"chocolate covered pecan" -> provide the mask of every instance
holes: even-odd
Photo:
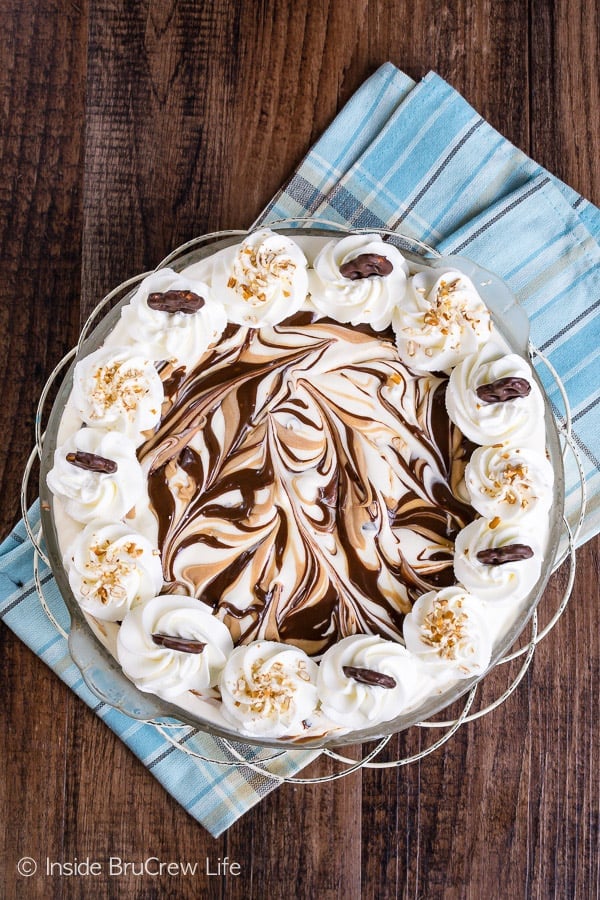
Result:
[[[170,290],[166,292],[154,292],[150,294],[147,299],[148,306],[153,310],[162,311],[172,314],[179,312],[187,314],[193,314],[202,308],[205,304],[204,298],[189,290]]]
[[[79,451],[67,453],[66,460],[73,465],[79,468],[102,474],[112,474],[116,472],[118,467],[116,462],[99,455],[88,452]]]
[[[505,402],[511,400],[528,396],[531,390],[531,384],[524,378],[513,376],[507,376],[496,380],[490,383],[481,385],[476,388],[476,394],[484,403],[492,403]]]
[[[206,643],[191,639],[175,636],[167,635],[160,633],[152,633],[152,639],[155,645],[169,649],[192,654],[199,654],[203,652],[206,646]]]
[[[525,544],[516,543],[495,548],[492,547],[481,550],[477,553],[477,559],[482,563],[486,565],[501,565],[510,562],[521,561],[533,557],[534,553],[531,547]]]
[[[340,266],[339,271],[342,276],[351,280],[357,280],[367,278],[371,276],[388,276],[393,270],[393,265],[385,256],[373,253],[366,253],[358,256]]]
[[[379,686],[388,689],[392,689],[396,687],[396,682],[394,678],[385,674],[371,669],[351,666],[343,666],[343,671],[346,677],[354,679],[357,682],[373,686]]]

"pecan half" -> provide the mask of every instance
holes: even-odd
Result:
[[[515,399],[528,396],[531,390],[531,384],[524,378],[513,376],[507,376],[496,380],[490,383],[481,385],[476,388],[476,394],[484,403],[493,403],[504,402]]]
[[[371,669],[351,666],[343,666],[343,671],[346,677],[351,678],[358,682],[373,686],[379,686],[388,689],[392,689],[396,687],[396,680],[390,676]]]
[[[117,463],[113,460],[89,452],[79,451],[66,453],[66,460],[73,465],[79,468],[102,474],[112,474],[117,471],[118,467]]]
[[[385,256],[373,253],[366,253],[358,256],[351,260],[342,264],[339,269],[341,275],[351,280],[357,280],[367,278],[371,276],[388,276],[393,270],[393,264]]]
[[[163,311],[172,314],[179,312],[187,314],[193,314],[202,308],[205,304],[204,298],[189,290],[171,290],[164,292],[154,292],[150,294],[147,299],[147,303],[150,308],[159,311]]]
[[[510,562],[526,560],[534,556],[533,548],[525,544],[515,543],[495,548],[489,548],[481,550],[476,554],[478,560],[485,565],[501,565]]]
[[[192,654],[199,654],[203,652],[206,646],[206,643],[191,639],[168,635],[160,633],[152,633],[152,639],[155,645],[170,649]]]

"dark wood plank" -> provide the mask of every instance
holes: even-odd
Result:
[[[600,86],[598,76],[600,60],[600,13],[598,5],[581,0],[548,3],[543,0],[531,0],[532,41],[531,46],[531,152],[541,164],[598,205],[600,194],[600,174],[598,164],[598,135],[600,119]]]
[[[473,886],[473,897],[489,895],[492,883],[501,896],[523,884],[526,857],[518,850],[514,867],[495,872],[495,882],[485,881],[490,869],[481,854],[485,846],[494,847],[494,853],[506,853],[509,840],[508,821],[518,807],[520,760],[514,761],[513,744],[503,740],[504,733],[496,717],[466,726],[444,747],[421,762],[395,770],[369,771],[363,775],[363,795],[380,799],[363,806],[363,890],[366,897],[421,896],[431,898],[463,897],[468,884]],[[412,15],[408,4],[383,3],[371,8],[369,37],[372,59],[379,59],[392,48],[391,60],[417,80],[433,68],[468,99],[477,110],[510,139],[527,151],[529,136],[527,92],[528,78],[528,12],[526,4],[447,4],[428,2],[408,31],[405,23]],[[437,740],[437,730],[416,731],[393,742],[396,759],[409,756]],[[515,721],[514,744],[518,746],[526,739],[527,699],[523,693],[510,699]],[[497,773],[508,769],[498,790],[489,791]],[[477,894],[476,879],[484,877]]]
[[[78,332],[81,241],[85,54],[87,21],[84,9],[71,4],[59,10],[53,1],[29,5],[1,2],[0,13],[3,29],[0,87],[2,122],[0,138],[0,234],[1,256],[0,299],[0,377],[2,381],[0,475],[3,501],[0,507],[0,529],[3,538],[19,517],[19,491],[23,467],[33,442],[33,425],[37,398],[50,371],[75,340]],[[4,825],[1,838],[0,895],[11,897],[17,889],[16,863],[23,855],[42,861],[49,849],[60,856],[63,844],[67,717],[71,694],[4,626],[0,626],[0,674],[3,741],[0,750],[0,805]],[[52,897],[54,886],[37,877],[26,883],[29,897]]]
[[[324,28],[323,16],[308,3],[298,3],[289,22],[287,4],[257,12],[253,4],[241,4],[234,14],[229,3],[183,10],[159,3],[134,8],[97,3],[92,10],[90,22],[87,151],[83,256],[85,303],[87,307],[121,278],[155,264],[176,244],[204,230],[249,224],[311,142],[318,79],[308,94],[301,88],[303,57]],[[243,897],[251,880],[258,895],[289,873],[306,885],[321,873],[333,887],[347,876],[355,896],[360,882],[360,817],[353,812],[360,806],[360,776],[335,793],[329,788],[328,816],[347,823],[345,844],[349,849],[335,860],[310,854],[320,846],[317,837],[308,848],[303,835],[310,833],[312,820],[323,813],[321,792],[290,791],[264,802],[255,814],[253,844],[248,844],[246,820],[219,842],[208,837],[180,810],[175,810],[178,855],[181,859],[230,856],[243,866],[245,877],[229,885]],[[164,802],[152,777],[140,770],[136,778],[136,805],[149,812],[133,832],[125,819],[112,829],[113,841],[131,859],[150,843],[164,854],[172,847],[173,821],[163,813]],[[87,794],[92,776],[116,784],[116,793],[131,796],[130,765],[123,767],[123,782],[112,758],[123,755],[110,734],[98,733],[93,720],[79,721],[81,747],[93,741],[99,745],[94,773],[75,780],[69,809],[84,809],[78,798]],[[284,853],[265,854],[275,811],[284,808],[291,821],[307,823]],[[95,822],[78,815],[67,832],[72,836],[71,852],[92,836]],[[113,794],[97,798],[96,816],[109,821],[113,812]],[[335,97],[328,107],[330,118],[336,110]],[[298,40],[297,54],[289,55]],[[257,66],[257,47],[262,55]]]

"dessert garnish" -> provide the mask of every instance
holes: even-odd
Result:
[[[367,668],[351,666],[343,666],[342,669],[347,678],[351,678],[360,683],[368,685],[377,686],[387,689],[391,689],[395,688],[397,683],[394,678],[383,673]]]
[[[524,378],[512,376],[499,378],[492,382],[487,384],[483,384],[476,388],[476,393],[478,397],[486,403],[493,403],[504,402],[519,398],[528,396],[531,391],[531,384]]]
[[[455,652],[455,647],[465,636],[465,627],[468,616],[462,609],[463,604],[460,598],[455,604],[455,608],[452,607],[447,599],[440,597],[433,605],[432,611],[424,617],[422,638],[423,642],[437,648],[440,654],[452,658]]]
[[[205,304],[204,298],[190,290],[169,290],[165,292],[153,292],[148,295],[147,304],[151,309],[172,314],[180,312],[186,314],[193,314],[202,308]]]
[[[154,633],[151,635],[153,643],[158,646],[185,653],[196,654],[202,653],[207,645],[203,642],[191,639],[159,633]]]
[[[114,474],[119,467],[115,461],[93,453],[79,450],[75,452],[70,452],[66,454],[66,461],[79,468],[102,474]]]
[[[524,560],[532,558],[534,554],[533,550],[529,545],[518,543],[514,543],[508,545],[486,548],[477,552],[477,559],[485,565],[502,565],[506,563]]]
[[[340,265],[339,270],[342,276],[353,281],[374,276],[379,276],[384,277],[390,274],[393,270],[393,265],[389,259],[383,255],[372,253],[364,253]]]
[[[138,690],[157,695],[241,736],[304,741],[391,722],[459,680],[485,673],[500,629],[540,578],[554,475],[545,453],[544,401],[529,365],[496,332],[478,286],[458,269],[419,267],[414,275],[400,251],[376,234],[350,234],[339,239],[303,242],[264,228],[179,272],[162,268],[143,279],[102,348],[78,361],[64,429],[47,480],[66,518],[63,552],[71,590],[95,628],[99,621],[109,650]]]

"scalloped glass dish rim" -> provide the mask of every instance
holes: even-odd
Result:
[[[62,560],[53,512],[53,497],[46,484],[46,474],[52,466],[62,412],[71,390],[74,366],[78,360],[99,347],[116,322],[122,306],[129,302],[143,274],[116,287],[97,309],[108,299],[124,294],[79,345],[78,352],[63,379],[49,416],[43,442],[39,484],[42,529],[52,570],[71,619],[68,649],[86,684],[97,698],[130,717],[144,721],[179,722],[233,742],[284,749],[321,749],[375,740],[409,728],[426,720],[465,695],[495,667],[518,639],[542,597],[557,557],[562,530],[565,490],[562,452],[554,415],[542,383],[532,367],[532,371],[545,399],[546,413],[546,441],[555,476],[552,516],[543,571],[531,594],[522,603],[511,625],[496,643],[488,670],[481,676],[460,680],[403,715],[369,728],[340,735],[332,734],[309,740],[285,740],[243,735],[206,721],[155,695],[142,692],[124,675],[118,663],[94,633],[71,590]],[[412,271],[422,268],[454,267],[474,281],[490,310],[496,327],[514,351],[531,363],[528,353],[529,323],[525,313],[508,287],[499,277],[463,256],[442,256],[422,242],[382,228],[345,228],[339,224],[307,219],[272,222],[245,230],[217,231],[188,241],[168,255],[156,268],[183,269],[239,241],[252,232],[266,227],[289,234],[323,238],[358,233],[378,233],[395,244],[407,258]]]

